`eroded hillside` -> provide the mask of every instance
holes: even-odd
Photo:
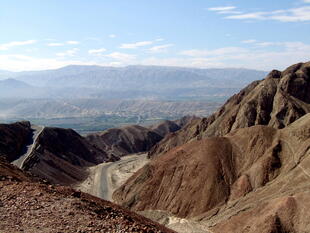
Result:
[[[262,81],[256,81],[252,83],[235,95],[230,98],[217,112],[206,118],[204,118],[197,122],[194,122],[178,132],[176,135],[169,135],[165,138],[150,151],[150,156],[155,156],[176,146],[181,145],[195,138],[202,138],[212,136],[223,136],[233,130],[240,128],[249,127],[255,125],[267,125],[276,128],[282,128],[290,124],[305,114],[310,112],[310,62],[306,63],[300,63],[292,66],[281,72],[274,70]]]
[[[152,161],[141,169],[113,194],[114,199],[122,205],[136,211],[162,210],[179,217],[183,217],[203,223],[213,232],[309,232],[308,195],[309,191],[310,165],[309,155],[310,151],[310,120],[309,109],[310,63],[293,65],[283,72],[274,71],[269,74],[265,80],[253,83],[232,98],[216,113],[208,118],[193,122],[177,132],[169,135],[156,145],[150,153],[153,157]]]

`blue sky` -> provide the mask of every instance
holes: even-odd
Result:
[[[220,0],[84,0],[2,0],[0,4],[0,69],[14,71],[52,69],[71,64],[102,65],[112,66],[141,65],[162,65],[209,68],[214,67],[242,67],[266,70],[275,69],[282,69],[294,63],[310,60],[310,0],[263,0],[259,1],[241,0],[230,1]]]

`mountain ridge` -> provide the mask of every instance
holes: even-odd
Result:
[[[114,192],[113,197],[118,203],[135,211],[150,210],[165,210],[179,217],[204,219],[215,232],[223,232],[223,225],[228,232],[241,232],[246,225],[236,227],[234,220],[226,221],[239,213],[239,208],[249,209],[243,220],[249,224],[253,211],[260,220],[249,226],[249,232],[260,232],[264,228],[272,229],[278,222],[260,222],[264,219],[268,219],[269,214],[264,215],[260,210],[266,203],[270,203],[271,209],[278,198],[285,208],[289,208],[290,195],[294,195],[294,202],[303,203],[303,199],[298,199],[297,193],[302,193],[304,197],[310,189],[308,182],[307,170],[309,170],[309,159],[310,137],[309,132],[310,113],[285,128],[280,129],[259,125],[235,130],[223,137],[210,137],[190,142],[174,148],[166,153],[154,159],[126,181],[124,185]],[[296,230],[307,229],[307,220],[286,228],[291,222],[279,212],[277,216],[284,229]],[[258,202],[255,194],[259,191],[259,196],[266,201]],[[299,152],[291,156],[291,150]],[[305,218],[299,214],[297,218],[301,220]],[[242,199],[250,199],[243,203]],[[239,207],[234,208],[237,202]],[[288,178],[291,182],[285,182]],[[273,197],[268,199],[268,195]]]
[[[222,136],[235,129],[247,127],[259,124],[265,125],[269,125],[276,128],[283,128],[305,114],[310,112],[310,99],[309,95],[310,91],[310,62],[306,63],[299,63],[292,66],[282,72],[273,70],[263,81],[255,81],[227,100],[225,104],[216,112],[210,116],[179,131],[175,137],[169,135],[153,148],[150,152],[151,157],[166,151],[175,146],[183,144],[195,138],[202,138],[210,136]]]
[[[144,80],[150,79],[153,85],[157,83],[161,85],[160,88],[166,88],[165,84],[172,81],[180,88],[189,78],[191,87],[196,87],[193,81],[211,81],[214,83],[199,83],[199,87],[206,86],[216,86],[220,87],[228,80],[230,80],[230,88],[233,85],[238,83],[238,79],[242,80],[237,86],[243,85],[248,82],[264,76],[267,72],[248,69],[227,68],[219,69],[207,69],[159,66],[138,66],[116,67],[92,66],[83,66],[73,65],[53,70],[33,71],[21,72],[15,73],[7,78],[14,78],[28,83],[35,86],[60,86],[80,87],[84,86],[89,87],[93,85],[97,88],[102,84],[100,80],[104,80],[102,88],[107,89],[107,86],[115,87],[115,85],[119,86],[117,81],[126,82],[126,89],[133,89],[131,82],[139,83],[139,87],[143,83],[145,89],[147,87],[153,89],[151,85],[145,86]],[[180,82],[178,83],[174,82],[176,79]],[[219,76],[224,82],[219,80]],[[127,83],[127,79],[131,81]]]
[[[169,134],[150,151],[151,161],[139,170],[114,192],[113,199],[118,203],[135,211],[148,211],[147,217],[154,210],[160,210],[179,217],[197,221],[209,228],[211,232],[249,232],[253,233],[296,232],[302,232],[309,231],[309,215],[307,211],[310,188],[309,184],[310,174],[310,114],[309,110],[310,62],[293,65],[282,72],[273,71],[262,81],[254,82],[237,94],[230,98],[222,108],[208,118],[195,120],[179,131]]]

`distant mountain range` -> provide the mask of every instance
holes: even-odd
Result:
[[[192,68],[172,67],[150,66],[134,66],[120,67],[84,66],[72,65],[55,70],[33,71],[10,73],[10,77],[27,83],[36,86],[45,87],[43,86],[54,87],[88,87],[108,89],[133,89],[142,88],[151,89],[158,88],[162,89],[167,88],[171,89],[172,87],[185,88],[184,84],[189,85],[185,87],[237,87],[243,86],[254,80],[261,79],[267,72],[247,69],[202,69]]]
[[[13,73],[13,72],[8,71],[4,70],[0,70],[0,79],[7,78],[7,77],[11,77]]]
[[[25,82],[17,80],[12,78],[7,78],[9,79],[0,80],[0,97],[3,98],[26,98],[24,97],[31,98],[37,98],[41,96],[41,95],[45,95],[44,88],[39,88],[32,86]]]
[[[100,130],[125,124],[153,123],[159,120],[172,120],[187,115],[205,116],[210,114],[229,97],[254,80],[262,79],[267,73],[262,71],[243,69],[201,69],[174,67],[146,66],[111,67],[91,66],[83,66],[71,65],[60,69],[39,71],[16,72],[0,71],[0,119],[7,121],[18,120],[29,120],[40,119],[35,123],[43,125],[74,128],[80,132]],[[80,119],[67,119],[54,122],[43,119],[62,118],[72,118],[72,117]],[[84,117],[93,117],[87,119]]]
[[[0,78],[4,79],[9,78],[24,82],[27,84],[39,88],[28,94],[25,91],[25,97],[48,97],[52,98],[79,97],[107,98],[122,99],[143,98],[160,99],[183,98],[199,98],[207,96],[220,95],[228,96],[237,91],[252,81],[263,78],[267,73],[262,71],[243,69],[202,69],[171,67],[149,66],[133,66],[121,67],[81,66],[73,65],[54,70],[19,72],[0,72]],[[41,88],[49,88],[42,94]]]

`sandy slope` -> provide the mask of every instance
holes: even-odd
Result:
[[[89,172],[88,178],[81,183],[75,186],[74,188],[101,198],[107,200],[112,201],[112,195],[115,189],[121,186],[132,174],[145,165],[148,161],[146,154],[135,154],[122,157],[120,161],[114,162],[104,163],[88,168]]]

